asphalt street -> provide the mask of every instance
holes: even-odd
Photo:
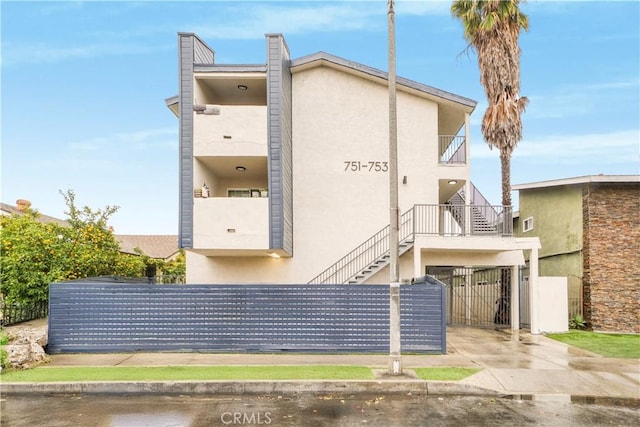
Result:
[[[141,426],[166,427],[201,427],[234,425],[309,426],[561,426],[635,426],[640,418],[640,408],[637,401],[620,399],[590,399],[567,396],[517,396],[499,397],[477,396],[435,396],[404,394],[378,394],[372,395],[331,393],[327,394],[257,395],[248,396],[230,395],[105,395],[98,394],[80,395],[13,395],[2,397],[2,427],[43,426],[51,427],[90,426],[134,427]]]

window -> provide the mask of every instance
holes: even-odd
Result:
[[[229,189],[227,190],[228,194],[228,197],[251,197],[251,190],[249,189]]]
[[[523,221],[522,228],[523,233],[526,232],[533,230],[533,217],[528,217],[530,218],[527,218]]]
[[[233,189],[227,189],[227,197],[254,197],[252,198],[268,197],[268,189],[248,189],[237,188]]]

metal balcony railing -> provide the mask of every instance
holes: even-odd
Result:
[[[444,135],[439,135],[439,164],[466,164],[466,136]]]
[[[449,236],[512,236],[512,213],[510,207],[483,205],[445,204],[438,205],[414,205],[414,234]],[[470,218],[470,231],[465,231],[466,217]]]
[[[399,239],[400,243],[400,252],[404,253],[412,247],[416,235],[433,235],[445,237],[460,236],[512,236],[512,211],[511,207],[485,205],[476,206],[457,203],[456,204],[416,205],[403,214],[400,219]],[[378,271],[389,262],[389,226],[386,226],[353,250],[308,282],[309,284],[322,283],[338,284],[360,282],[372,274],[374,269]],[[466,218],[470,218],[469,232],[465,231]]]

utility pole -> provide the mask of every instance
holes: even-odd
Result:
[[[394,0],[388,0],[388,44],[389,66],[388,77],[389,99],[389,168],[390,200],[390,223],[389,240],[390,262],[390,353],[389,375],[402,375],[400,320],[400,292],[399,269],[399,212],[397,150],[397,123],[396,90],[395,35],[394,8]]]

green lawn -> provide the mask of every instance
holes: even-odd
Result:
[[[449,381],[457,381],[468,377],[482,370],[482,368],[458,368],[452,367],[450,368],[415,368],[414,370],[420,379],[426,380]]]
[[[43,366],[28,370],[4,370],[0,376],[0,382],[76,382],[99,381],[145,381],[234,380],[373,380],[374,376],[371,368],[360,366],[295,365],[285,366],[174,366],[152,367],[51,367]],[[457,381],[480,371],[482,369],[464,368],[439,367],[435,368],[415,368],[418,377],[424,380]]]
[[[144,367],[38,367],[34,369],[21,371],[4,371],[0,377],[3,382],[45,382],[68,381],[144,381],[148,380],[157,381],[186,380],[316,380],[320,379],[333,380],[367,380],[375,378],[370,368],[357,366],[255,366],[178,366]]]
[[[547,334],[546,336],[564,343],[596,353],[606,357],[621,358],[640,358],[640,335],[634,334],[609,334],[575,330],[572,330],[566,333],[554,334]]]

